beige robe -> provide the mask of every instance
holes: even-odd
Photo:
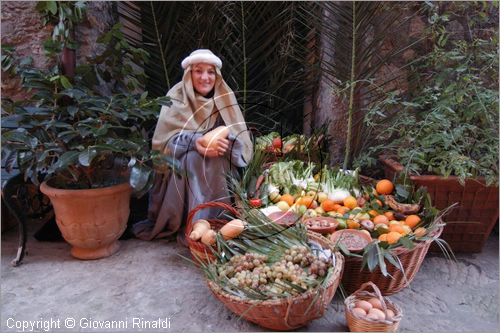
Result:
[[[178,159],[184,169],[189,171],[189,177],[179,176],[172,173],[155,175],[155,183],[149,195],[148,219],[137,223],[132,227],[136,237],[147,240],[172,236],[178,232],[181,242],[184,237],[183,232],[188,212],[201,204],[212,201],[231,203],[226,178],[229,172],[237,172],[238,168],[246,166],[252,156],[253,146],[234,94],[221,78],[218,69],[213,98],[206,98],[194,92],[192,88],[190,68],[188,67],[181,82],[172,88],[167,95],[175,99],[171,108],[163,107],[158,121],[153,140],[153,148]],[[210,158],[200,155],[195,147],[195,140],[218,125],[227,125],[230,129],[229,139],[230,146],[225,156]],[[218,209],[211,208],[199,211],[194,219],[215,217],[222,212]]]

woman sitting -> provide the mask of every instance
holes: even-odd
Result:
[[[179,160],[183,169],[187,171],[188,176],[180,176],[171,172],[161,174],[156,172],[154,185],[149,195],[148,219],[137,223],[132,227],[136,237],[147,240],[164,237],[170,237],[176,234],[179,242],[185,245],[184,232],[184,225],[190,210],[203,203],[213,201],[231,203],[226,181],[227,173],[236,171],[236,167],[245,167],[252,157],[253,147],[246,124],[233,92],[222,78],[220,70],[222,66],[222,61],[209,50],[201,49],[193,52],[181,62],[184,72],[182,81],[176,84],[167,94],[173,103],[170,107],[163,106],[157,123],[152,142],[152,148]],[[227,126],[229,130],[228,138],[219,138],[208,147],[202,135],[219,126]],[[199,210],[193,220],[214,217],[221,212],[218,208]]]

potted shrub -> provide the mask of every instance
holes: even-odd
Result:
[[[153,166],[164,168],[172,165],[173,161],[150,149],[150,137],[162,104],[168,104],[168,99],[164,97],[152,99],[147,96],[147,92],[141,94],[127,93],[136,89],[139,83],[131,66],[104,67],[125,54],[132,54],[143,60],[144,52],[131,47],[125,43],[119,31],[119,25],[115,27],[100,39],[108,46],[102,54],[76,69],[77,75],[72,79],[62,74],[59,65],[48,71],[31,68],[28,60],[21,61],[17,71],[25,88],[34,92],[30,100],[15,102],[3,99],[2,112],[3,121],[15,121],[20,127],[2,133],[2,154],[8,170],[16,163],[25,180],[41,186],[40,190],[49,197],[54,207],[57,223],[64,238],[73,246],[71,254],[79,259],[96,259],[110,255],[118,249],[117,241],[126,228],[129,212],[129,201],[133,190],[140,196],[149,190],[153,179]],[[101,95],[95,91],[106,91],[95,83],[105,82],[106,77],[110,84],[106,86],[112,91],[107,95]]]
[[[445,219],[447,223],[442,236],[455,252],[480,252],[498,218],[498,56],[497,27],[488,29],[487,22],[490,6],[476,3],[456,4],[447,9],[454,11],[440,15],[436,12],[429,14],[432,50],[413,66],[412,71],[416,76],[416,82],[408,98],[393,95],[372,110],[372,116],[376,113],[384,115],[374,127],[379,126],[378,143],[370,148],[367,155],[373,157],[383,152],[380,159],[385,169],[386,177],[392,179],[398,171],[408,175],[415,185],[427,187],[434,203],[439,210],[458,203]],[[472,33],[469,39],[458,38],[450,32],[449,17],[468,17],[466,33]],[[463,16],[467,10],[485,15]]]

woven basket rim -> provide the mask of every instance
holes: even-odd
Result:
[[[252,300],[244,299],[234,295],[232,295],[222,290],[219,285],[209,279],[205,278],[210,289],[214,292],[226,298],[230,298],[233,302],[237,302],[241,304],[252,305],[257,302],[261,305],[276,305],[288,303],[291,298],[295,301],[305,299],[309,297],[318,291],[318,288],[310,290],[298,295],[274,299],[260,300]],[[334,284],[337,279],[340,280],[345,260],[343,256],[340,252],[333,249],[333,246],[329,240],[322,236],[313,232],[308,232],[308,236],[312,236],[313,241],[318,238],[325,243],[335,256],[335,268],[327,284],[323,289],[323,292]]]
[[[189,212],[186,224],[185,232],[185,236],[188,244],[188,248],[189,248],[191,252],[196,251],[202,253],[206,252],[208,256],[212,256],[212,252],[209,246],[206,245],[200,241],[194,241],[190,239],[189,235],[193,228],[193,218],[196,212],[206,208],[217,208],[226,210],[233,214],[238,212],[236,209],[227,203],[213,201],[201,204],[196,207]],[[211,226],[218,226],[226,223],[229,221],[213,218],[215,219],[207,219]]]
[[[423,247],[430,243],[434,242],[434,239],[439,237],[442,233],[444,228],[444,226],[440,226],[433,232],[432,239],[428,239],[424,241],[418,241],[414,248],[410,249],[407,248],[403,246],[400,246],[396,248],[391,249],[392,254],[397,255],[404,254],[409,252],[414,251],[419,248]],[[442,221],[441,217],[437,218],[441,221]]]

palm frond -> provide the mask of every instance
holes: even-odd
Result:
[[[324,53],[321,66],[325,73],[325,78],[331,86],[336,88],[343,98],[346,104],[345,110],[338,121],[348,125],[338,127],[346,129],[345,142],[344,168],[351,168],[351,161],[360,151],[367,138],[364,131],[364,124],[363,120],[368,106],[377,101],[391,90],[396,89],[397,85],[393,84],[395,80],[401,79],[402,71],[396,71],[385,77],[381,77],[380,72],[393,58],[418,42],[409,42],[387,51],[383,50],[388,36],[393,32],[407,25],[410,20],[420,14],[420,10],[407,11],[408,4],[378,2],[321,2],[323,19],[319,28],[323,36],[331,44],[321,49]]]
[[[119,3],[121,18],[128,22],[128,26],[136,26],[141,38],[129,34],[131,43],[140,43],[151,54],[151,60],[145,66],[145,71],[149,78],[147,88],[153,96],[164,95],[169,87],[180,80],[183,71],[178,62],[196,48],[209,48],[221,57],[224,63],[222,70],[225,79],[235,92],[247,120],[261,132],[266,133],[271,131],[284,129],[284,133],[301,132],[305,94],[311,94],[317,77],[311,74],[313,66],[306,66],[310,62],[314,62],[314,54],[316,47],[313,41],[316,35],[310,22],[311,8],[318,6],[314,3],[302,2],[295,3],[275,2],[131,2]]]

